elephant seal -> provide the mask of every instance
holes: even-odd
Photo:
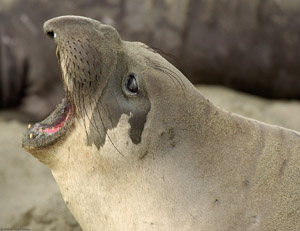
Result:
[[[300,138],[297,132],[246,118],[223,110],[210,103],[176,68],[157,53],[142,43],[122,41],[117,31],[112,27],[88,18],[73,16],[63,16],[47,21],[44,25],[44,32],[53,39],[57,46],[56,54],[61,68],[66,97],[53,113],[42,122],[30,125],[23,138],[23,147],[43,163],[49,166],[59,186],[66,204],[84,230],[251,230],[300,230]]]

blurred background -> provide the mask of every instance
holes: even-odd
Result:
[[[0,0],[0,168],[0,228],[27,228],[31,230],[81,230],[78,225],[63,203],[59,190],[48,169],[21,148],[21,136],[27,125],[23,122],[33,122],[44,119],[63,98],[63,91],[55,53],[55,44],[43,34],[42,24],[48,19],[63,15],[79,15],[89,17],[111,25],[117,28],[123,40],[141,41],[155,49],[184,73],[209,100],[227,110],[269,123],[286,127],[300,131],[300,65],[300,1],[290,0],[116,0]]]

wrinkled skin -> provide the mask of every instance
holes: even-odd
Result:
[[[279,2],[275,0],[234,0],[226,1],[204,0],[149,0],[141,2],[137,0],[126,1],[120,0],[81,1],[61,0],[44,1],[34,0],[15,0],[0,2],[0,44],[1,55],[0,72],[0,108],[17,107],[25,115],[24,120],[39,120],[49,113],[62,97],[63,91],[59,81],[59,76],[53,51],[53,44],[41,38],[39,31],[44,21],[53,17],[66,14],[76,14],[91,17],[116,27],[124,39],[144,42],[150,46],[161,50],[176,57],[175,61],[169,54],[165,56],[194,83],[221,84],[255,94],[273,98],[300,98],[299,58],[299,16],[300,6],[297,1],[289,0]]]
[[[279,127],[269,125],[224,111],[210,103],[180,72],[157,53],[142,43],[121,41],[117,31],[112,27],[87,18],[67,16],[48,20],[44,26],[45,33],[52,37],[57,45],[57,54],[60,64],[66,92],[74,107],[76,114],[66,132],[54,143],[41,146],[31,146],[26,133],[22,142],[27,150],[42,162],[50,167],[67,205],[84,230],[208,230],[255,230],[259,231],[276,230],[300,230],[299,200],[300,194],[300,137],[297,132]],[[126,80],[130,74],[135,74],[139,87],[138,94],[130,94],[125,87]],[[39,143],[39,139],[33,138],[31,142]]]

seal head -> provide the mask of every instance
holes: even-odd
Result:
[[[147,115],[150,109],[150,102],[147,96],[141,76],[141,69],[138,68],[133,61],[135,57],[129,57],[123,49],[123,43],[120,38],[118,33],[113,27],[105,25],[93,20],[80,17],[66,16],[62,18],[52,20],[44,25],[45,32],[49,37],[53,38],[57,46],[56,54],[60,65],[66,93],[66,97],[53,113],[45,120],[30,127],[26,133],[23,140],[23,146],[27,149],[39,149],[52,145],[57,141],[61,139],[72,126],[74,118],[81,119],[82,124],[86,131],[88,145],[96,144],[98,150],[105,141],[106,131],[116,126],[122,114],[126,113],[130,117],[129,121],[131,128],[129,133],[133,143],[137,144],[141,142],[141,137]]]

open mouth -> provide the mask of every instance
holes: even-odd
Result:
[[[33,125],[28,124],[28,129],[25,133],[23,139],[23,146],[30,149],[35,148],[41,148],[52,144],[59,140],[67,131],[71,125],[73,120],[74,114],[74,109],[73,105],[69,99],[65,98],[49,116],[44,120]]]

